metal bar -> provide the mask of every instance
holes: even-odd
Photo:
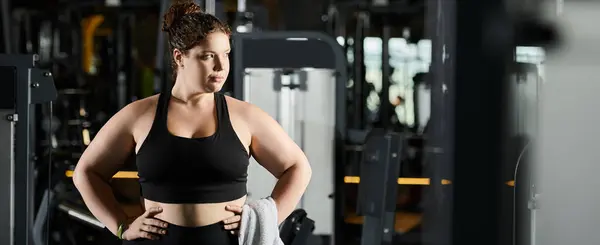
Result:
[[[22,29],[24,29],[25,15],[25,11],[19,11],[13,11],[11,14],[13,22],[11,24],[10,36],[12,37],[11,50],[17,53],[19,53],[23,46],[21,43],[26,44],[26,40],[24,41],[22,40],[21,33]]]
[[[361,242],[362,245],[372,245],[391,244],[394,232],[394,226],[397,191],[398,186],[396,182],[400,171],[400,164],[401,154],[403,150],[401,135],[396,133],[387,133],[382,129],[374,129],[368,137],[364,154],[364,158],[361,164],[361,177],[365,180],[359,184],[358,191],[358,197],[357,214],[365,217],[363,226]]]
[[[353,113],[354,115],[352,125],[353,129],[362,129],[366,126],[364,121],[365,115],[365,97],[363,93],[365,80],[364,57],[364,41],[366,30],[368,27],[368,14],[364,12],[359,12],[357,18],[356,30],[354,37],[354,73],[353,77],[354,103]]]
[[[246,87],[244,80],[246,76],[246,68],[243,62],[244,55],[243,54],[243,44],[244,38],[239,38],[235,35],[231,38],[234,40],[233,43],[233,75],[233,91],[232,93],[235,98],[245,101],[250,98],[245,98],[244,95],[249,92]]]
[[[387,5],[383,5],[365,4],[363,0],[359,0],[357,1],[349,1],[337,2],[335,5],[341,13],[348,13],[355,12],[359,10],[366,11],[372,14],[405,14],[416,13],[422,11],[423,3],[410,3],[410,1],[390,1]]]
[[[86,7],[103,7],[126,8],[132,8],[151,7],[155,7],[160,0],[137,0],[131,1],[133,0],[123,1],[117,2],[117,4],[107,4],[107,0],[88,0],[84,1],[71,1],[58,7],[65,9],[74,9]]]
[[[450,156],[454,163],[452,212],[452,244],[485,244],[494,245],[501,244],[500,224],[503,218],[501,214],[501,195],[503,186],[501,172],[501,168],[505,159],[505,150],[506,138],[509,134],[506,116],[506,106],[509,82],[507,80],[508,66],[512,61],[512,40],[499,38],[489,39],[490,35],[512,29],[503,0],[459,0],[456,5],[456,34],[454,38],[456,45],[455,71],[455,91],[454,112],[455,122],[453,130],[456,137],[453,137],[454,155]]]
[[[0,193],[4,198],[0,199],[0,243],[14,245],[14,231],[12,225],[14,221],[13,210],[14,212],[12,189],[14,185],[14,178],[13,174],[14,162],[13,150],[14,138],[14,123],[6,118],[14,114],[14,109],[1,109],[0,114],[0,172],[2,176],[0,179]]]
[[[215,15],[216,10],[215,7],[215,0],[204,0],[204,9],[206,13],[210,14]]]
[[[127,14],[126,24],[127,30],[125,42],[126,52],[126,61],[125,68],[127,79],[126,81],[128,82],[126,103],[128,103],[135,99],[139,96],[140,86],[139,80],[136,75],[137,74],[134,59],[134,53],[135,48],[133,48],[134,42],[134,31],[136,27],[136,14]]]
[[[58,206],[58,210],[65,212],[70,216],[77,220],[81,221],[85,223],[93,226],[93,227],[102,229],[105,228],[104,224],[103,224],[92,215],[88,212],[82,211],[75,208],[67,204],[59,204]]]
[[[167,78],[165,75],[166,73],[164,56],[165,54],[165,35],[162,31],[162,26],[164,22],[162,17],[166,12],[169,7],[170,0],[161,0],[158,30],[157,35],[156,58],[155,64],[154,85],[154,91],[159,92],[163,90],[163,84],[162,80]]]
[[[432,54],[429,74],[426,78],[431,87],[431,110],[429,122],[425,129],[425,133],[429,139],[426,147],[425,158],[426,163],[425,176],[431,178],[431,185],[428,190],[424,190],[425,208],[423,226],[424,231],[421,235],[424,245],[446,245],[451,243],[451,233],[452,188],[439,183],[451,178],[453,171],[450,158],[453,151],[453,133],[452,129],[454,124],[452,106],[454,90],[453,71],[454,47],[453,43],[454,33],[454,12],[456,1],[436,0],[427,0],[427,35],[432,41]]]
[[[31,240],[30,227],[32,227],[34,210],[33,206],[34,190],[33,175],[34,167],[31,160],[30,141],[30,120],[31,110],[29,90],[31,85],[29,79],[31,70],[28,68],[33,66],[33,59],[28,66],[19,66],[17,70],[16,99],[16,113],[19,117],[16,124],[15,145],[15,166],[14,170],[15,180],[21,183],[14,185],[14,206],[15,218],[14,223],[16,244],[31,244]]]
[[[126,43],[127,42],[126,37],[128,31],[127,18],[123,13],[118,16],[118,24],[116,30],[116,66],[117,72],[115,78],[116,82],[117,108],[119,110],[124,107],[127,103],[127,85],[126,85],[128,81],[127,77],[129,72],[127,71],[126,67],[129,62],[127,58],[128,51],[130,50]]]
[[[379,109],[381,123],[384,129],[390,129],[391,119],[390,110],[392,109],[389,97],[390,78],[391,74],[389,47],[389,41],[391,37],[391,29],[388,17],[383,15],[382,36],[381,35],[382,43],[382,86],[380,96],[380,111]]]
[[[247,7],[246,2],[246,0],[238,0],[237,3],[237,11],[238,13],[242,13],[246,12]]]
[[[1,5],[0,7],[2,11],[1,13],[2,19],[2,31],[4,38],[4,53],[11,54],[12,52],[11,35],[11,16],[11,10],[10,1],[8,0],[1,0]]]

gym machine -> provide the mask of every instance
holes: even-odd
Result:
[[[420,30],[421,23],[405,22],[398,22],[407,19],[419,19],[419,15],[423,10],[423,4],[419,4],[414,1],[393,1],[363,0],[361,1],[330,1],[326,14],[327,32],[336,38],[343,37],[343,45],[352,56],[349,60],[352,67],[351,81],[349,85],[348,102],[351,109],[348,114],[348,126],[353,129],[362,130],[375,127],[390,129],[395,126],[391,119],[394,113],[394,107],[389,100],[392,71],[390,61],[390,52],[389,41],[394,31],[399,32],[398,26],[403,27],[402,36],[409,42],[421,37]],[[368,94],[368,84],[365,80],[366,73],[365,60],[365,38],[376,33],[381,39],[381,89],[378,93],[380,100],[375,118],[367,119],[369,112],[366,106],[366,102]],[[399,124],[397,128],[403,128]]]
[[[397,180],[399,176],[402,154],[404,145],[403,138],[400,134],[391,132],[389,133],[382,129],[373,129],[366,138],[365,148],[363,152],[363,160],[360,166],[360,179],[357,210],[357,214],[364,217],[364,222],[362,229],[361,245],[370,245],[391,244],[395,233],[396,200],[398,184]]]
[[[25,245],[32,244],[32,232],[35,202],[34,187],[34,145],[32,141],[34,134],[33,128],[35,105],[50,102],[58,96],[51,73],[40,69],[36,68],[37,55],[12,55],[0,54],[0,76],[2,80],[0,87],[0,172],[2,174],[0,186],[3,197],[0,201],[0,244],[15,245]]]
[[[332,38],[326,34],[309,32],[260,32],[258,33],[235,33],[232,37],[234,47],[232,70],[233,84],[233,96],[241,100],[248,101],[260,107],[281,123],[286,131],[305,152],[313,165],[313,179],[302,199],[299,208],[305,209],[316,223],[315,234],[328,236],[333,234],[342,235],[343,212],[342,196],[344,181],[344,150],[345,135],[347,64],[341,46]],[[249,167],[248,191],[250,198],[259,198],[270,195],[270,191],[276,182],[276,178],[253,162]]]

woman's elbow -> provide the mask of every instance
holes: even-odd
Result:
[[[73,171],[72,178],[72,180],[74,184],[77,189],[81,189],[82,186],[86,185],[89,181],[89,172],[83,164],[78,164]]]
[[[298,164],[302,167],[300,167],[301,171],[303,177],[308,181],[311,179],[312,175],[312,169],[308,161],[304,161],[302,164]]]
[[[75,187],[79,189],[81,184],[82,180],[86,178],[81,175],[84,175],[80,169],[81,168],[77,167],[73,170],[72,175],[72,180]]]

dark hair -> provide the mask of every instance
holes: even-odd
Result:
[[[171,55],[174,49],[178,49],[184,54],[205,39],[208,34],[215,32],[222,32],[230,36],[231,31],[228,25],[213,15],[203,12],[201,7],[191,0],[186,0],[182,1],[176,1],[167,11],[164,16],[162,31],[167,32]],[[177,74],[177,64],[172,56],[173,81]]]

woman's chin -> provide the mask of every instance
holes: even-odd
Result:
[[[213,83],[215,82],[207,84],[204,87],[207,93],[208,92],[218,92],[222,89],[223,85],[222,83]]]

